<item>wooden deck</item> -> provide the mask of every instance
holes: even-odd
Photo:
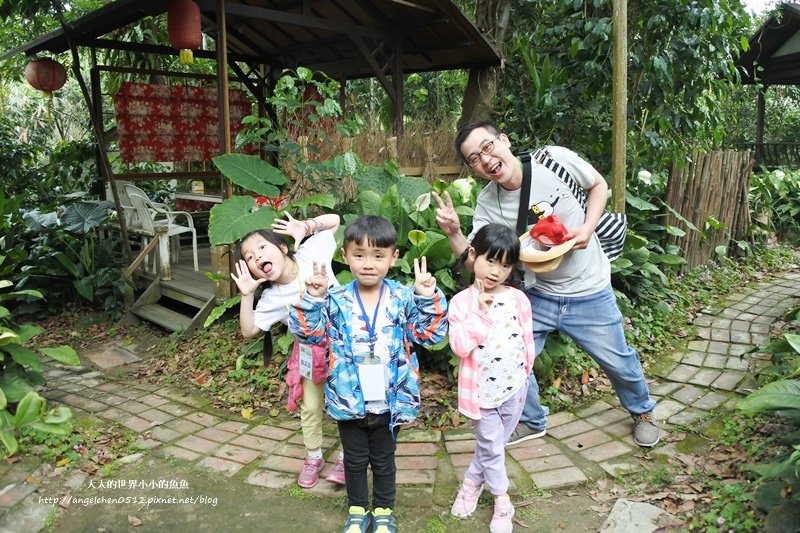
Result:
[[[193,260],[191,250],[191,244],[183,244],[181,251],[179,263],[172,263],[172,273],[171,280],[162,281],[162,287],[174,289],[193,296],[206,299],[214,296],[214,283],[206,277],[205,273],[211,270],[211,254],[209,244],[198,244],[198,257],[199,271],[193,271]],[[140,285],[147,286],[156,278],[156,274],[146,273],[140,270]]]

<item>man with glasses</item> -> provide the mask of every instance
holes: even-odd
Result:
[[[525,271],[525,285],[533,310],[533,330],[537,354],[541,352],[549,332],[558,330],[570,337],[598,363],[608,376],[623,407],[631,414],[634,424],[634,441],[642,447],[653,447],[659,440],[659,432],[652,415],[655,401],[651,398],[637,353],[625,340],[622,317],[610,284],[610,264],[594,232],[606,204],[608,187],[601,174],[570,149],[550,145],[547,150],[551,158],[571,175],[587,195],[585,211],[573,193],[555,173],[540,163],[531,160],[531,179],[527,228],[539,218],[553,213],[576,238],[574,246],[551,273]],[[493,122],[484,120],[469,123],[460,128],[455,138],[455,149],[476,175],[490,181],[478,195],[472,230],[468,238],[461,232],[459,219],[447,192],[442,199],[434,193],[437,204],[437,222],[446,235],[455,254],[460,255],[480,228],[489,223],[501,223],[516,229],[523,178],[522,162],[512,153],[510,140]],[[538,385],[532,372],[525,407],[520,422],[508,442],[508,446],[545,435],[548,409],[539,402]]]

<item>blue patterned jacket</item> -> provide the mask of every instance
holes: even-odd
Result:
[[[325,298],[314,298],[305,291],[300,300],[291,308],[289,316],[289,330],[303,342],[318,344],[328,335],[328,374],[324,387],[328,414],[336,420],[349,420],[365,418],[366,410],[356,364],[353,359],[352,324],[354,308],[358,309],[354,294],[355,280],[347,285],[330,288]],[[420,396],[419,365],[412,343],[428,346],[441,342],[447,332],[447,302],[439,287],[432,297],[414,295],[414,289],[393,280],[385,279],[389,293],[383,312],[388,314],[392,325],[390,333],[384,330],[381,334],[390,334],[390,382],[387,397],[391,418],[390,428],[394,429],[398,425],[413,422],[419,412]]]

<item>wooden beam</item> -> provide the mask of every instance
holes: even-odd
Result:
[[[613,0],[613,38],[612,109],[612,198],[614,211],[624,213],[626,200],[626,165],[627,105],[627,0]]]
[[[104,49],[127,51],[156,54],[158,55],[177,56],[179,52],[170,46],[145,43],[138,43],[110,40],[112,39],[86,39],[81,41],[80,45]],[[230,56],[232,60],[247,62],[255,62],[263,60],[259,57],[235,53],[231,53]],[[216,59],[216,51],[210,50],[195,50],[192,54],[196,57],[207,59]]]
[[[359,36],[353,35],[352,39],[364,59],[372,69],[375,76],[379,81],[393,102],[395,102],[397,98],[396,92],[389,81],[386,77],[382,69],[375,60],[371,53],[363,41]]]
[[[225,8],[227,15],[268,21],[277,24],[284,24],[316,29],[351,35],[356,35],[375,38],[380,38],[386,36],[386,29],[380,28],[372,28],[360,25],[339,22],[313,16],[301,15],[275,10],[239,4],[226,3]]]
[[[264,102],[260,101],[261,94],[257,87],[247,75],[236,62],[230,62],[228,65],[230,69],[234,71],[237,75],[239,81],[249,89],[251,93],[256,99],[259,104],[267,105]],[[259,83],[263,82],[263,80],[259,80]]]

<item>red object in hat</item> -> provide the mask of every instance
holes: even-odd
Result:
[[[530,236],[538,242],[547,246],[554,246],[559,245],[575,237],[575,235],[571,234],[555,215],[551,215],[539,220],[530,230]]]

